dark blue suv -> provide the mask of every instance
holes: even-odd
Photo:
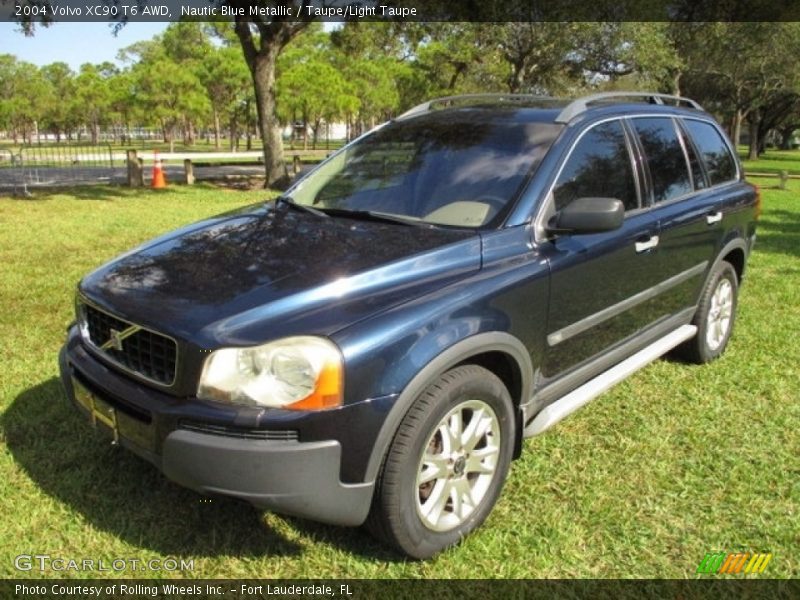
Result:
[[[119,443],[154,463],[170,479],[202,493],[230,495],[272,510],[341,525],[367,524],[374,533],[412,557],[426,558],[462,539],[488,516],[524,438],[540,433],[626,376],[673,348],[697,363],[710,361],[723,353],[734,326],[738,290],[754,240],[760,200],[754,187],[745,182],[733,148],[713,118],[692,101],[656,94],[612,93],[567,101],[525,96],[460,96],[428,102],[381,126],[337,152],[276,199],[200,222],[153,240],[98,269],[80,281],[76,319],[60,357],[63,384],[74,404]]]

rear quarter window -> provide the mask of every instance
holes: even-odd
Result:
[[[701,156],[710,180],[711,186],[736,179],[736,163],[728,145],[716,127],[710,123],[691,119],[685,119],[684,124]]]

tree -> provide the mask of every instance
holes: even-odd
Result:
[[[75,97],[78,104],[82,109],[86,124],[90,130],[92,144],[97,144],[99,140],[100,127],[109,123],[110,107],[112,97],[109,81],[116,73],[116,69],[112,63],[106,63],[95,65],[87,63],[81,66],[80,71],[75,80]]]
[[[750,158],[756,158],[763,145],[764,127],[775,121],[768,113],[777,109],[784,110],[786,94],[797,94],[800,88],[795,58],[800,50],[800,23],[701,23],[686,25],[687,29],[679,31],[673,28],[673,39],[684,41],[691,36],[695,43],[676,45],[685,66],[681,78],[684,90],[707,108],[718,112],[730,125],[730,131],[734,144],[739,144],[741,125],[746,121],[749,126]]]
[[[340,72],[332,66],[315,58],[313,58],[295,65],[281,75],[278,84],[278,102],[287,115],[300,114],[305,125],[311,125],[313,132],[315,149],[323,118],[328,120],[338,117],[344,103],[341,97],[347,95],[347,85]],[[304,136],[304,149],[306,146],[306,140]]]
[[[216,148],[220,147],[221,120],[225,119],[228,124],[232,149],[234,143],[238,138],[239,122],[247,105],[253,102],[253,90],[247,67],[244,63],[240,49],[229,46],[223,46],[218,48],[211,49],[204,58],[201,79],[211,104]]]
[[[284,163],[280,124],[277,116],[276,93],[276,64],[279,54],[290,41],[308,26],[308,22],[296,22],[237,15],[234,26],[254,85],[258,121],[262,142],[265,173],[267,186],[283,183],[288,179]],[[269,4],[277,10],[294,9],[298,11],[303,4],[291,0],[277,0]],[[243,15],[248,15],[251,3],[246,0],[231,0],[230,5],[240,9]]]
[[[164,55],[155,56],[136,64],[133,71],[136,78],[138,91],[144,108],[153,120],[157,121],[162,129],[165,141],[170,144],[170,152],[174,151],[175,134],[177,126],[188,115],[203,114],[208,108],[208,99],[201,83],[195,74]]]
[[[75,75],[66,63],[58,62],[41,67],[41,73],[49,85],[52,93],[48,99],[47,105],[43,117],[43,124],[46,129],[55,133],[57,142],[61,141],[61,136],[73,130],[79,123],[78,112],[73,102],[76,91]]]
[[[0,55],[0,123],[4,123],[6,127],[11,129],[14,142],[20,134],[25,142],[31,143],[34,133],[38,133],[38,124],[43,119],[52,95],[52,91],[48,81],[36,66],[26,62],[18,61],[13,55]]]
[[[208,35],[207,28],[200,23],[189,21],[183,21],[170,24],[159,39],[161,49],[167,58],[187,71],[192,73],[198,80],[202,81],[204,74],[204,60],[213,48]],[[195,135],[195,127],[198,121],[205,116],[206,105],[193,97],[192,104],[199,112],[186,111],[182,116],[183,125],[184,145],[190,145],[194,143]]]

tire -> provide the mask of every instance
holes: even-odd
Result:
[[[697,335],[679,348],[679,354],[691,362],[702,364],[716,359],[724,352],[733,330],[738,300],[738,277],[732,265],[722,260],[712,271],[702,292],[698,308],[692,323],[698,328]]]
[[[367,526],[374,535],[412,558],[425,559],[459,542],[485,520],[497,500],[508,472],[514,445],[514,412],[509,392],[499,378],[486,369],[472,364],[452,369],[431,385],[416,399],[402,421],[388,450],[378,478]],[[459,430],[462,435],[450,435]]]

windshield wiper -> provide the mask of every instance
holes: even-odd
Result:
[[[319,216],[327,218],[330,216],[327,213],[313,207],[295,202],[295,201],[288,197],[284,196],[280,196],[274,201],[277,203],[282,203],[300,210]]]
[[[423,227],[436,227],[433,224],[427,223],[413,217],[384,213],[379,211],[357,210],[353,210],[338,208],[325,208],[321,210],[327,215],[332,216],[339,216],[363,220],[368,220],[380,222],[386,222],[408,226]]]

